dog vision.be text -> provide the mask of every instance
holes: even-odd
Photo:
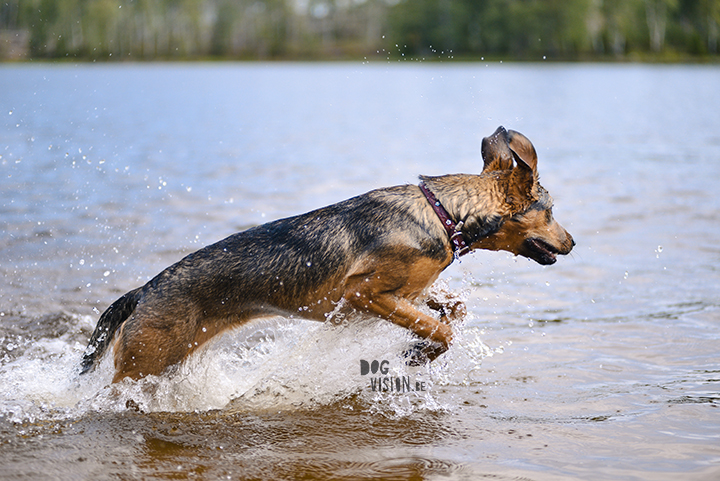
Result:
[[[385,360],[381,361],[374,360],[371,362],[364,360],[360,360],[361,376],[365,376],[369,374],[380,374],[380,376],[370,378],[370,389],[374,392],[397,392],[399,393],[425,391],[426,386],[424,381],[417,381],[413,384],[410,379],[410,376],[386,376],[389,372],[389,361]]]

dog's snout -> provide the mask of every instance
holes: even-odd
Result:
[[[566,236],[566,240],[565,245],[567,246],[565,250],[567,250],[562,254],[569,254],[572,249],[576,246],[576,243],[573,237],[566,230],[565,232]]]
[[[558,234],[557,240],[559,244],[558,253],[562,255],[566,255],[570,253],[576,244],[575,240],[569,232],[563,228],[559,226],[561,231]]]

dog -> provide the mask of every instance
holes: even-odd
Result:
[[[163,374],[220,333],[260,317],[279,315],[324,321],[338,312],[360,313],[385,319],[410,330],[422,340],[406,353],[410,364],[430,362],[449,349],[453,338],[452,323],[465,316],[465,306],[457,297],[429,298],[428,289],[455,258],[477,249],[501,250],[532,259],[542,265],[554,264],[558,255],[567,255],[575,244],[571,236],[552,216],[552,199],[538,181],[536,148],[520,133],[500,127],[482,142],[483,171],[480,175],[460,174],[432,177],[420,175],[420,184],[382,188],[308,213],[256,226],[196,251],[158,274],[143,286],[126,293],[107,308],[100,318],[82,358],[81,373],[90,372],[114,341],[114,382]],[[418,305],[424,302],[431,310],[423,312]]]

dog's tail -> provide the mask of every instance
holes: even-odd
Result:
[[[103,356],[114,336],[118,328],[128,319],[135,309],[141,297],[141,287],[125,294],[108,307],[106,311],[102,314],[90,339],[87,347],[83,356],[80,374],[84,374],[92,371],[95,367],[95,363]]]

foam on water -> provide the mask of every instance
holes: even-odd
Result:
[[[222,409],[233,411],[259,411],[313,408],[358,396],[372,407],[390,415],[403,415],[417,409],[445,409],[432,394],[436,386],[467,383],[484,357],[493,353],[480,339],[480,331],[467,325],[457,327],[455,341],[450,351],[429,366],[408,367],[401,354],[418,339],[408,332],[386,321],[375,319],[359,319],[339,325],[279,317],[255,321],[251,325],[223,335],[190,358],[173,372],[162,376],[149,376],[139,381],[126,380],[115,385],[109,384],[113,374],[112,355],[106,355],[93,373],[79,376],[79,367],[87,332],[93,327],[94,319],[88,316],[68,316],[74,327],[58,337],[42,337],[26,343],[28,347],[15,358],[6,354],[0,366],[0,415],[14,422],[75,418],[92,411],[119,411],[134,409],[144,412],[199,412]],[[387,372],[373,375],[391,378],[388,385],[394,386],[395,379],[405,379],[412,389],[389,390],[371,389],[372,374],[361,375],[360,360],[387,360]]]

